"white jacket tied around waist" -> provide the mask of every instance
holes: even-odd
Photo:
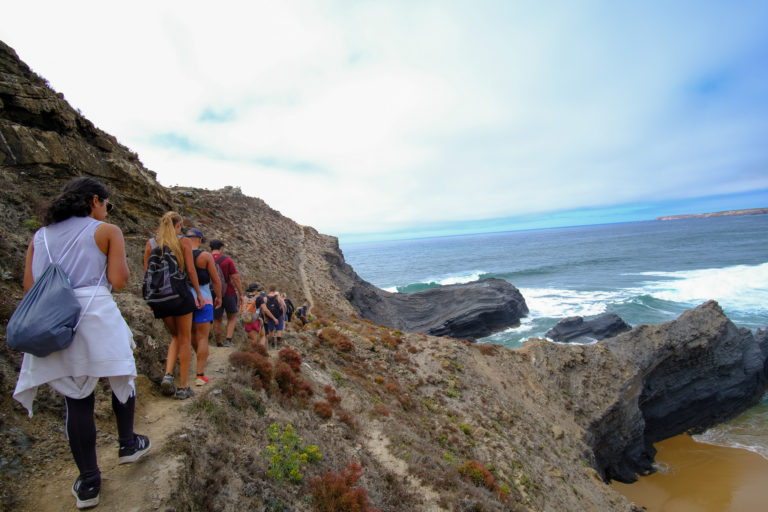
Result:
[[[133,354],[135,345],[131,331],[121,314],[107,286],[75,288],[75,294],[85,312],[82,317],[72,343],[68,348],[41,358],[25,353],[13,397],[27,409],[30,417],[37,387],[46,383],[65,396],[76,399],[85,398],[92,393],[100,377],[108,377],[113,391],[120,402],[124,403],[134,390],[134,380],[137,374]],[[85,311],[85,306],[93,295],[93,299]]]

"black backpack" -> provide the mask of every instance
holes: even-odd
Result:
[[[180,271],[177,259],[171,249],[167,247],[155,247],[150,254],[142,288],[143,297],[150,307],[156,307],[161,306],[165,309],[172,309],[178,306],[180,307],[188,300],[191,295],[186,273]]]
[[[295,309],[293,304],[291,300],[287,298],[284,301],[286,305],[286,315],[289,321],[291,320],[293,314]]]
[[[279,320],[279,319],[282,314],[282,309],[280,305],[278,300],[278,296],[276,294],[271,296],[267,295],[266,300],[266,304],[268,309],[273,316]]]

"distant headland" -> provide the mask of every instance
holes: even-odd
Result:
[[[661,221],[697,218],[702,218],[726,216],[758,215],[763,214],[768,214],[768,208],[754,208],[752,209],[747,209],[731,210],[716,212],[696,214],[689,214],[658,217],[654,220]]]

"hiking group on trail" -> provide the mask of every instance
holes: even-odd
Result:
[[[205,374],[205,366],[209,353],[208,338],[212,328],[217,347],[234,347],[232,340],[239,316],[243,317],[243,327],[252,343],[267,348],[267,338],[275,349],[281,345],[283,331],[292,317],[294,310],[292,302],[279,292],[276,285],[271,285],[266,293],[259,283],[250,283],[244,295],[238,270],[232,258],[223,254],[224,242],[216,239],[209,241],[210,253],[199,248],[205,240],[202,230],[190,228],[182,235],[182,217],[172,210],[161,217],[156,235],[146,243],[144,257],[144,297],[157,319],[162,317],[172,337],[167,356],[165,373],[160,386],[163,394],[182,400],[194,396],[194,391],[187,383],[193,347],[196,354],[196,386],[203,386],[210,381]],[[175,386],[174,371],[177,358],[179,363],[179,385]],[[185,286],[175,286],[175,281],[183,281]],[[224,319],[226,313],[226,336],[224,336]]]
[[[26,348],[13,397],[27,409],[31,418],[37,388],[45,383],[64,396],[66,408],[65,432],[79,474],[71,489],[78,510],[98,505],[102,478],[97,462],[94,388],[101,377],[108,377],[112,393],[112,407],[117,422],[119,464],[133,463],[150,450],[150,439],[133,431],[136,391],[133,335],[110,292],[124,288],[130,276],[122,230],[103,221],[113,206],[108,189],[96,179],[83,177],[70,180],[48,206],[42,228],[36,231],[27,249],[23,282],[26,304],[41,302],[40,295],[71,297],[71,316],[34,314],[34,309],[18,307],[9,321],[8,340],[11,347],[11,326],[36,327],[36,334],[19,345]],[[231,347],[238,316],[243,315],[245,331],[252,343],[266,347],[267,334],[275,347],[280,345],[284,328],[291,322],[294,305],[271,284],[267,293],[258,283],[251,283],[244,295],[239,274],[233,260],[222,253],[223,241],[210,240],[211,253],[200,248],[205,241],[202,231],[193,227],[183,232],[183,218],[171,210],[161,217],[155,234],[144,247],[142,296],[157,319],[162,319],[171,336],[160,392],[180,400],[195,396],[188,382],[192,348],[196,354],[196,387],[209,383],[205,373],[212,325],[217,346]],[[308,302],[296,314],[302,325],[308,323]],[[65,274],[58,282],[44,278],[53,271]],[[178,359],[179,379],[177,387],[173,373]],[[224,313],[227,318],[226,335],[222,344]]]

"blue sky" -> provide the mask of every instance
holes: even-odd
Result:
[[[218,188],[235,185],[300,223],[349,241],[641,220],[663,215],[768,206],[768,2],[462,1],[220,1],[55,2],[46,0],[4,6],[0,38],[95,124],[138,153],[162,184]]]

